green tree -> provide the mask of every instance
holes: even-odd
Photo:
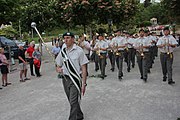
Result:
[[[178,0],[162,0],[161,5],[162,3],[162,5],[165,9],[165,11],[164,11],[168,17],[168,22],[169,20],[171,24],[173,22],[176,21],[178,23],[180,23],[180,9],[179,4],[180,6],[180,1]]]
[[[31,22],[36,22],[38,28],[41,32],[47,29],[52,29],[54,27],[55,23],[54,17],[55,17],[54,3],[53,1],[45,0],[23,0],[20,2],[21,6],[20,11],[22,11],[20,21],[21,21],[21,25],[24,29],[24,31],[30,31],[31,29]]]
[[[10,22],[17,22],[17,17],[19,17],[19,0],[0,0],[0,25],[3,24],[10,24]]]

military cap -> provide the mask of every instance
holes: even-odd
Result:
[[[103,33],[99,33],[98,38],[100,36],[104,36],[104,34]]]
[[[148,33],[150,31],[147,29],[143,31],[146,33]]]
[[[64,37],[65,36],[69,36],[74,37],[74,34],[71,32],[67,32],[63,34],[63,39]]]
[[[169,27],[164,27],[163,31],[168,30],[169,30]]]
[[[145,32],[143,31],[145,30],[141,29],[140,28],[139,33],[142,31]]]

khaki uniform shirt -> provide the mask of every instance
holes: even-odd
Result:
[[[146,46],[151,46],[151,44],[147,37],[141,37],[137,38],[133,46],[135,47]],[[150,50],[147,48],[143,48],[144,53],[145,52],[148,52]],[[137,50],[137,51],[141,52],[138,50]]]
[[[172,35],[167,35],[169,36],[164,36],[159,39],[157,43],[157,47],[159,45],[168,44],[168,43],[173,45],[177,45],[178,44],[176,40]],[[160,52],[165,53],[169,52],[173,52],[174,48],[173,49],[170,45],[169,47],[167,46],[166,46],[162,48],[159,48]]]
[[[116,37],[112,39],[114,45],[117,46],[115,45],[122,46],[126,46],[124,45],[128,43],[127,42],[124,37],[118,36],[116,36]],[[120,48],[117,50],[124,50],[126,48]]]
[[[108,48],[108,43],[107,42],[103,40],[99,40],[95,45],[94,49],[95,47],[95,49],[98,48]],[[100,53],[106,53],[107,51],[100,50]]]
[[[89,54],[89,49],[86,48],[90,48],[90,43],[88,41],[83,41],[80,45],[85,47],[83,48],[82,48],[85,53],[85,54]]]
[[[67,56],[68,54],[68,57],[74,65],[79,74],[80,74],[82,73],[81,68],[81,66],[88,63],[89,62],[86,56],[81,47],[80,47],[75,44],[74,44],[72,48],[70,50],[66,50]],[[65,60],[62,56],[61,52],[60,52],[57,57],[55,61],[57,62],[55,63],[59,66],[62,66],[63,72],[63,74],[68,75],[69,75],[69,74],[66,68],[63,64],[64,59]]]

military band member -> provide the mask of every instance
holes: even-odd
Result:
[[[160,59],[162,68],[163,76],[163,81],[165,82],[167,78],[168,75],[168,84],[175,84],[175,83],[172,78],[172,71],[173,57],[174,59],[173,52],[174,48],[176,47],[178,43],[177,42],[173,36],[171,34],[170,36],[170,31],[168,27],[165,27],[163,31],[164,32],[164,36],[159,39],[157,43],[157,47],[158,47],[161,53],[160,54]]]
[[[158,37],[156,33],[157,32],[152,32],[152,34],[154,42],[154,50],[153,48],[154,60],[156,56],[157,58],[158,54],[158,51],[157,42],[159,38]]]
[[[142,28],[139,32],[139,36],[141,37],[137,38],[137,39],[134,45],[134,49],[135,48],[137,52],[136,52],[138,67],[139,65],[139,70],[141,75],[141,79],[143,79],[145,83],[147,80],[148,65],[149,55],[149,48],[151,44],[150,43],[146,37],[144,37],[144,31]]]
[[[115,66],[115,56],[113,50],[113,46],[111,46],[112,42],[113,36],[112,34],[109,35],[108,44],[108,54],[110,61],[111,65],[111,69],[113,73],[114,72]]]
[[[90,43],[92,54],[92,56],[91,56],[95,64],[95,71],[98,71],[99,69],[99,58],[97,53],[96,55],[96,50],[94,50],[95,45],[99,40],[98,41],[97,36],[93,36],[93,38],[91,42]]]
[[[78,46],[80,46],[83,50],[85,54],[88,59],[89,61],[90,59],[90,51],[91,47],[90,49],[90,43],[89,42],[85,40],[85,36],[83,35],[81,35],[78,42]],[[88,65],[86,66],[87,68],[87,77],[88,75]]]
[[[130,72],[131,68],[131,63],[133,68],[134,68],[135,64],[135,51],[133,47],[133,45],[135,41],[129,33],[127,33],[126,35],[126,39],[125,37],[127,44],[126,42],[126,47],[125,51],[128,53],[126,53],[127,55],[127,59],[126,57],[127,61],[126,59],[127,65],[127,71]]]
[[[90,49],[90,44],[87,40],[86,42],[84,35],[81,35],[78,42],[78,46],[80,46],[83,50],[85,53],[88,59],[89,59],[89,55],[91,47]]]
[[[67,120],[83,120],[84,118],[83,114],[80,107],[80,96],[85,94],[86,86],[87,86],[86,81],[87,78],[86,73],[86,65],[89,62],[85,54],[81,48],[74,43],[75,41],[74,34],[70,32],[66,32],[68,33],[64,33],[63,36],[65,43],[64,47],[58,55],[56,59],[57,67],[57,72],[62,74],[63,76],[63,83],[64,89],[71,107],[70,112],[69,119]],[[81,78],[80,76],[81,74]]]
[[[114,53],[116,58],[116,62],[119,72],[118,71],[118,76],[119,80],[121,80],[123,76],[123,71],[122,73],[123,67],[123,59],[124,55],[123,57],[125,46],[126,48],[126,43],[127,43],[123,37],[121,36],[121,32],[122,31],[118,30],[116,32],[116,37],[112,39],[113,43],[112,41],[114,48]]]
[[[100,76],[103,80],[105,76],[106,78],[105,72],[106,62],[106,58],[108,45],[106,41],[105,42],[104,37],[101,33],[98,37],[98,41],[99,40],[95,45],[94,51],[95,50],[96,50],[96,54],[98,55],[99,60],[99,64],[101,72],[101,76]]]
[[[144,36],[147,40],[147,42],[148,40],[150,44],[149,51],[149,57],[147,58],[148,60],[147,65],[148,63],[148,73],[150,73],[150,69],[152,68],[152,61],[153,63],[152,59],[153,55],[153,51],[152,47],[153,39],[150,35],[149,30],[145,30],[144,32]]]

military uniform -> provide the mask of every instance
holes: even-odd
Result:
[[[133,45],[135,41],[133,38],[129,37],[126,38],[127,46],[126,44],[126,49],[125,49],[127,53],[127,59],[126,57],[127,61],[126,59],[127,65],[127,71],[130,72],[131,68],[131,63],[133,68],[134,68],[135,64],[135,51],[133,47]]]
[[[109,46],[108,51],[108,55],[111,65],[111,70],[114,71],[115,67],[115,57],[112,46],[111,47],[112,41],[113,40],[108,40],[108,48]]]
[[[67,69],[63,63],[64,59],[65,60],[61,53],[62,51],[58,54],[58,55],[56,59],[56,63],[59,67],[60,65],[63,70],[63,83],[64,89],[66,94],[71,107],[70,113],[69,120],[82,120],[84,119],[83,114],[80,107],[79,100],[79,92],[77,88],[70,77],[70,75]],[[85,54],[82,49],[78,46],[74,44],[72,48],[69,51],[64,44],[63,51],[65,48],[67,55],[72,62],[75,68],[79,75],[80,74],[82,73],[81,68],[81,66],[87,64],[89,62]]]
[[[116,63],[119,70],[118,74],[118,78],[121,79],[122,79],[123,75],[123,71],[122,73],[123,68],[123,64],[124,50],[125,46],[127,42],[125,41],[124,37],[119,36],[115,36],[117,37],[113,38],[112,43],[113,41],[114,46],[117,46],[117,51],[115,53],[116,59]]]
[[[147,48],[142,48],[145,46],[149,46],[151,45],[147,39],[146,37],[139,37],[138,39],[137,37],[135,44],[134,43],[134,48],[135,48],[137,52],[136,53],[137,61],[139,68],[141,76],[141,80],[142,78],[146,83],[147,79],[148,66],[149,54],[149,49]]]
[[[95,45],[94,49],[96,50],[96,55],[98,56],[99,64],[101,72],[101,78],[104,79],[105,75],[106,60],[107,50],[108,46],[107,42],[103,40],[99,40]],[[107,49],[105,50],[100,50],[102,49]]]
[[[168,36],[164,36],[159,39],[157,43],[158,48],[159,47],[160,55],[160,59],[162,68],[163,76],[163,81],[166,81],[167,77],[168,74],[168,78],[169,84],[171,84],[173,80],[172,77],[172,67],[174,55],[173,57],[173,51],[175,47],[169,46],[167,45],[169,44],[177,46],[176,45],[178,44],[174,37],[171,35],[166,35]],[[163,45],[165,46],[161,47],[158,46]]]

